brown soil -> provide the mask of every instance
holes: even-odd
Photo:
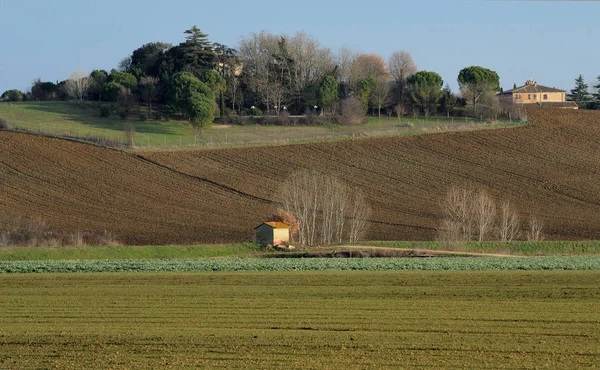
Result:
[[[327,143],[200,151],[148,153],[143,157],[66,141],[0,131],[0,211],[42,216],[53,226],[64,229],[107,229],[116,233],[127,243],[149,244],[250,241],[254,226],[262,221],[275,208],[281,182],[295,169],[308,168],[337,176],[364,191],[374,211],[367,238],[374,240],[434,240],[441,217],[440,204],[449,186],[469,184],[486,187],[495,198],[510,200],[519,210],[524,221],[532,214],[544,220],[546,239],[600,239],[600,111],[529,110],[530,127],[436,134],[409,137],[375,138]]]

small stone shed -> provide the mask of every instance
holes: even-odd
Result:
[[[255,238],[257,243],[265,245],[271,245],[275,246],[280,245],[285,245],[289,244],[290,233],[289,228],[287,225],[281,222],[264,222],[255,228]]]

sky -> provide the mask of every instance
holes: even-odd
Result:
[[[210,41],[236,47],[242,37],[263,30],[278,34],[289,34],[304,31],[335,52],[342,47],[348,47],[359,52],[376,53],[386,58],[396,50],[407,50],[412,56],[420,70],[436,71],[456,91],[458,71],[467,66],[479,65],[496,71],[505,90],[532,78],[540,84],[567,90],[573,88],[573,80],[581,73],[590,85],[598,83],[596,79],[600,74],[600,1],[422,0],[418,1],[384,0],[355,1],[349,0],[304,0],[300,1],[238,0],[221,1],[197,0],[0,0],[0,92],[14,88],[27,91],[36,77],[46,81],[65,80],[75,68],[87,71],[116,68],[119,62],[145,43],[162,41],[177,44],[184,40],[183,31],[195,25],[208,34]]]

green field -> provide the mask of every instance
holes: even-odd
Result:
[[[51,260],[98,260],[151,259],[196,258],[243,256],[255,256],[264,249],[259,245],[254,243],[242,243],[238,244],[210,245],[182,246],[93,246],[71,247],[0,247],[0,261]]]
[[[541,255],[600,255],[600,241],[522,241],[500,242],[446,242],[424,241],[377,241],[363,243],[361,245],[391,248],[418,249],[453,251],[476,253],[488,253],[512,255],[532,256]]]
[[[201,272],[220,271],[224,272],[237,271],[393,271],[420,270],[498,271],[521,270],[593,270],[600,271],[600,256],[541,256],[539,257],[437,257],[419,258],[415,257],[385,258],[203,258],[199,259],[105,260],[76,260],[64,261],[58,260],[36,261],[0,261],[0,273],[69,273],[140,272]]]
[[[600,366],[600,310],[600,272],[331,272],[152,274],[48,274],[4,275],[0,282],[0,368],[54,368],[58,369],[107,368],[366,368],[594,368]]]
[[[134,124],[135,128],[134,142],[137,150],[186,149],[254,145],[270,145],[343,139],[372,136],[411,135],[422,133],[456,130],[508,127],[523,124],[503,122],[492,124],[471,119],[439,117],[419,118],[405,117],[400,120],[396,118],[369,118],[368,123],[358,126],[333,125],[316,127],[298,126],[260,126],[256,125],[234,126],[217,124],[205,131],[204,139],[197,137],[187,123],[182,121],[138,121],[132,113],[130,121],[123,121],[117,117],[99,118],[99,109],[96,103],[87,103],[81,106],[70,102],[24,102],[22,103],[0,103],[0,116],[7,118],[13,127],[56,136],[65,136],[84,140],[107,141],[124,144],[126,141],[123,129],[126,123]]]

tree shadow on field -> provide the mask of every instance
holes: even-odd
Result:
[[[187,126],[186,123],[177,121],[169,122],[149,121],[142,121],[129,119],[123,120],[117,117],[109,117],[105,118],[99,116],[100,104],[93,102],[86,102],[81,106],[76,103],[66,102],[32,102],[27,104],[27,109],[49,113],[62,115],[66,120],[82,124],[90,127],[121,132],[127,124],[134,124],[136,133],[166,135],[181,135],[177,128],[183,126]]]

